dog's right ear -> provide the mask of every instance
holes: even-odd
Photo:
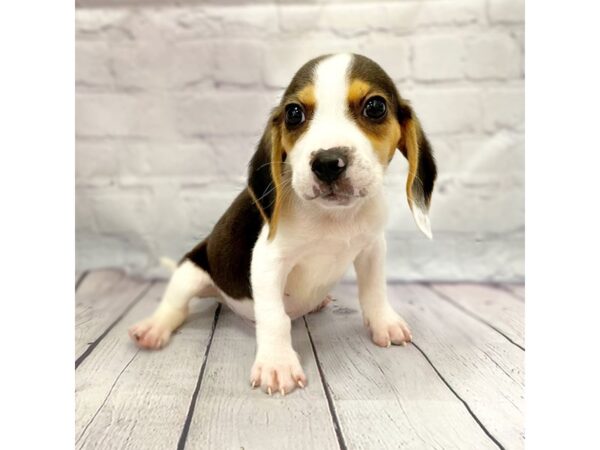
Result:
[[[285,152],[282,145],[280,128],[282,117],[281,108],[277,107],[271,114],[263,135],[249,164],[248,185],[248,190],[264,221],[269,224],[269,241],[273,238],[276,232],[282,198],[281,180],[283,162],[285,158]]]

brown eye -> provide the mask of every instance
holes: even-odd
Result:
[[[295,127],[301,124],[305,121],[305,115],[302,107],[298,104],[293,103],[287,105],[285,109],[285,123],[290,127]]]
[[[367,100],[363,108],[363,115],[369,119],[374,120],[379,120],[383,118],[387,112],[387,108],[385,100],[379,96],[374,96]]]

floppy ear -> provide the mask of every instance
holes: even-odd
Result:
[[[434,184],[437,175],[437,171],[431,146],[420,125],[419,121],[408,103],[400,100],[398,110],[398,121],[401,127],[401,136],[398,148],[409,162],[409,171],[406,185],[407,199],[417,226],[428,238],[432,239],[431,227],[428,213]]]
[[[248,190],[264,221],[269,224],[269,232],[268,239],[271,240],[275,236],[282,200],[282,191],[281,186],[283,162],[285,158],[285,154],[281,141],[280,128],[281,114],[278,107],[272,113],[263,135],[249,164],[248,185]]]

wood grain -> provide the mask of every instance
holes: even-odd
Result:
[[[524,347],[524,303],[509,293],[493,286],[478,284],[435,284],[431,286],[435,291],[469,312],[481,319],[522,347]]]
[[[80,271],[76,270],[75,273],[75,283],[76,291],[84,277],[86,276],[87,272],[88,271]]]
[[[79,358],[93,342],[103,334],[113,322],[124,313],[131,305],[149,286],[150,282],[128,277],[124,272],[116,270],[101,270],[89,273],[82,282],[76,293],[75,316],[75,335],[76,339],[75,346],[75,358]]]
[[[420,285],[391,285],[390,298],[395,308],[407,321],[411,327],[415,343],[419,346],[458,396],[466,402],[485,428],[506,448],[524,448],[524,427],[523,420],[524,402],[523,395],[524,375],[523,370],[524,352],[488,326],[473,318],[440,297],[432,290]]]
[[[503,286],[505,286],[505,287],[518,297],[523,300],[525,299],[525,286],[522,284],[508,284]]]
[[[202,300],[194,303],[190,317],[164,350],[158,351],[146,351],[137,349],[127,335],[127,328],[134,322],[152,313],[165,289],[164,282],[155,285],[109,333],[76,371],[76,448],[124,449],[155,448],[176,448],[187,414],[211,332],[215,308],[215,300]]]
[[[293,322],[292,333],[294,347],[300,356],[309,384],[304,390],[297,390],[283,397],[278,394],[269,397],[258,389],[250,390],[249,375],[255,352],[255,335],[253,325],[244,321],[227,309],[223,308],[213,339],[205,373],[185,448],[220,449],[238,448],[251,449],[337,449],[338,445],[306,329],[302,318]]]
[[[478,425],[464,406],[446,386],[423,356],[414,346],[381,348],[372,343],[363,323],[354,286],[342,285],[334,291],[335,303],[321,312],[307,316],[307,321],[327,383],[331,392],[347,446],[352,449],[393,448],[419,449],[426,448],[461,449],[466,448],[497,448]]]

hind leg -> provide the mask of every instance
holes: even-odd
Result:
[[[219,295],[208,274],[187,259],[173,273],[160,303],[153,315],[133,325],[129,330],[129,335],[140,348],[151,349],[159,349],[165,346],[168,342],[172,333],[184,322],[188,315],[188,307],[190,300],[194,297],[206,297]]]

